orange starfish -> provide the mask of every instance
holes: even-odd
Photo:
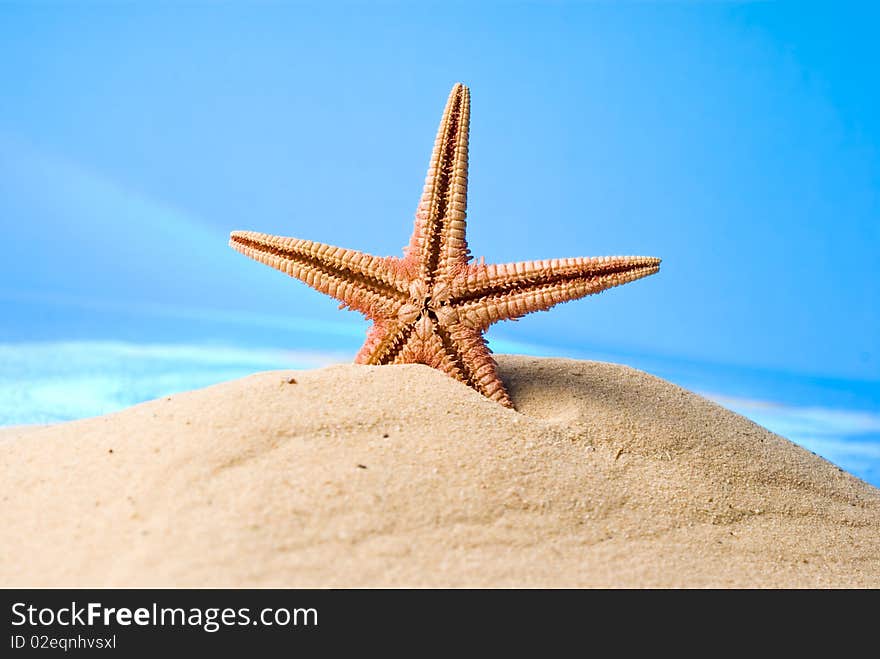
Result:
[[[229,245],[247,256],[279,270],[342,302],[339,308],[348,307],[364,314],[373,324],[355,362],[372,365],[418,363],[436,368],[507,407],[513,407],[483,335],[491,324],[542,310],[656,273],[660,263],[659,258],[628,256],[559,259],[488,265],[472,261],[465,238],[470,100],[469,88],[457,83],[451,91],[438,131],[410,243],[402,258],[376,256],[301,239],[280,237],[249,231],[232,231]]]

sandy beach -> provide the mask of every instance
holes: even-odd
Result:
[[[7,586],[306,586],[329,587],[414,586],[880,587],[880,491],[809,452],[704,398],[642,372],[607,363],[501,356],[497,361],[518,411],[508,410],[424,365],[377,367],[342,365],[311,371],[273,371],[139,405],[115,414],[43,428],[11,428],[0,431],[0,501],[0,584]]]

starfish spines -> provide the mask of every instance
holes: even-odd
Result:
[[[463,88],[462,94],[463,98],[459,108],[458,126],[454,150],[454,158],[449,179],[449,200],[441,236],[441,260],[439,264],[440,276],[449,275],[449,270],[460,264],[468,263],[468,247],[466,239],[466,224],[468,168],[470,98],[468,88]]]
[[[468,251],[465,234],[466,203],[467,199],[468,139],[470,104],[469,89],[457,83],[450,94],[438,129],[421,199],[417,210],[415,228],[406,252],[406,257],[418,264],[419,275],[429,284],[439,278],[443,278],[454,263],[467,263]]]
[[[436,324],[427,316],[422,316],[413,326],[413,330],[406,343],[395,358],[394,364],[420,363],[439,370],[452,377],[466,383],[465,376],[456,363],[455,356],[447,352],[438,333]]]
[[[310,260],[337,271],[342,270],[374,280],[402,294],[405,290],[405,280],[399,276],[401,259],[394,257],[379,257],[360,251],[298,238],[285,237],[250,231],[235,231],[230,234],[230,247],[243,252],[243,247],[250,247],[254,254],[273,254],[288,260]]]
[[[399,351],[408,337],[407,333],[412,325],[393,320],[388,321],[380,318],[375,321],[369,330],[365,341],[355,358],[355,363],[369,365],[378,365],[389,363]]]
[[[450,327],[447,336],[448,340],[447,351],[456,354],[462,365],[462,370],[466,378],[465,382],[485,396],[509,408],[513,408],[513,404],[497,372],[497,364],[492,356],[486,341],[481,332],[463,323],[457,323]]]
[[[657,269],[656,265],[616,272],[606,274],[571,277],[551,283],[531,282],[503,289],[497,292],[454,303],[453,305],[463,322],[475,329],[484,330],[494,323],[504,320],[514,320],[537,311],[546,311],[558,304],[575,300],[618,286],[655,273]]]
[[[643,268],[659,268],[660,260],[654,257],[634,256],[616,256],[612,257],[584,257],[513,262],[497,264],[469,264],[465,276],[455,279],[455,297],[461,297],[487,295],[522,286],[593,276],[599,276],[619,271],[636,270]]]
[[[338,300],[346,307],[357,310],[371,318],[379,317],[387,313],[395,313],[405,303],[407,295],[398,275],[400,259],[373,256],[365,253],[307,240],[274,236],[254,232],[238,231],[231,234],[230,246],[244,255],[302,281],[311,287]]]

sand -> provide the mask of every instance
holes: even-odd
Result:
[[[498,363],[519,411],[508,410],[424,366],[374,367],[343,365],[318,370],[269,372],[132,407],[116,414],[43,428],[12,428],[0,433],[0,503],[0,586],[561,586],[880,587],[880,491],[748,420],[672,384],[627,367],[603,363],[501,356]]]

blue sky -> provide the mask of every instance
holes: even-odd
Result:
[[[383,254],[398,254],[408,237],[439,115],[451,84],[461,80],[473,89],[469,229],[472,252],[491,261],[624,253],[662,256],[663,269],[658,276],[492,330],[491,337],[576,354],[597,350],[674,358],[870,383],[880,381],[880,224],[880,94],[876,70],[880,47],[874,33],[880,14],[867,3],[535,3],[347,4],[269,3],[0,3],[0,217],[6,248],[0,267],[0,341],[106,340],[211,342],[355,352],[365,324],[307,288],[226,248],[228,230],[245,228],[308,238]]]

